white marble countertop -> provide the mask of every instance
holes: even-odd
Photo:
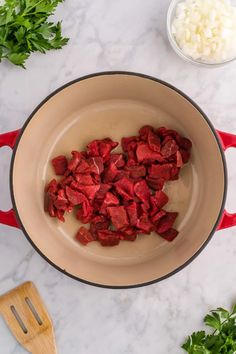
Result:
[[[200,328],[204,313],[216,306],[230,306],[236,299],[235,285],[236,281],[235,261],[236,257],[236,227],[216,233],[210,243],[194,262],[179,273],[164,281],[147,287],[128,290],[110,290],[93,287],[75,281],[63,275],[46,263],[34,250],[20,231],[4,226],[0,226],[0,294],[5,291],[27,280],[33,280],[38,287],[54,321],[59,354],[175,354],[182,353],[180,346],[187,334]],[[59,86],[82,75],[105,70],[126,70],[146,73],[167,81],[184,91],[197,102],[208,115],[217,128],[236,133],[236,62],[224,67],[213,69],[207,69],[193,66],[179,59],[168,44],[165,26],[166,14],[169,1],[155,0],[66,0],[57,11],[57,16],[63,19],[64,33],[71,38],[69,44],[62,50],[42,55],[33,55],[27,63],[27,71],[4,63],[0,63],[0,132],[10,131],[20,127],[34,108],[42,99]],[[8,187],[8,172],[11,155],[9,149],[3,148],[0,154],[1,167],[0,172],[1,188],[0,209],[7,209],[11,206]],[[236,155],[233,150],[226,153],[229,170],[229,191],[227,201],[227,206],[230,211],[236,210]],[[16,354],[25,353],[13,339],[2,321],[0,327],[0,354]]]

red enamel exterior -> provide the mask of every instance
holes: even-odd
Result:
[[[232,147],[236,147],[236,135],[224,132],[217,130],[217,132],[221,141],[222,147],[224,151],[229,148]],[[236,225],[236,213],[231,214],[224,210],[221,221],[220,222],[218,226],[217,230],[219,230],[231,227]]]
[[[14,131],[13,131],[6,133],[0,135],[0,147],[7,146],[8,146],[13,149],[18,136],[20,132],[20,130],[16,130]],[[0,223],[3,224],[14,227],[19,228],[19,226],[16,219],[15,214],[13,209],[8,210],[10,211],[1,211],[0,209]]]

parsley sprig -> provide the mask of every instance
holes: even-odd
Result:
[[[26,61],[32,52],[39,52],[44,53],[51,49],[60,49],[68,42],[68,38],[63,38],[61,32],[61,23],[48,22],[48,17],[53,14],[58,4],[64,0],[5,0],[5,3],[0,8],[0,61],[5,58],[14,64],[24,67]]]
[[[208,326],[213,330],[211,334],[208,334],[204,331],[194,332],[181,347],[190,354],[236,354],[236,304],[230,312],[222,308],[218,308],[210,312],[210,314],[207,314],[204,319],[204,323]]]

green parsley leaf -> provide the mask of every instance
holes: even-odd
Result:
[[[7,56],[7,57],[9,60],[11,62],[16,65],[18,65],[24,67],[24,63],[27,58],[28,60],[29,54],[25,53],[9,53]]]
[[[195,332],[190,336],[185,344],[183,344],[182,348],[189,352],[192,347],[197,345],[197,346],[202,344],[204,342],[206,334],[204,331],[198,331],[200,332]]]
[[[23,39],[25,35],[26,31],[24,27],[19,27],[19,29],[15,32],[15,36],[19,44],[20,42],[21,44],[21,42]]]
[[[53,34],[53,30],[52,25],[54,24],[50,23],[45,23],[41,25],[38,30],[38,33],[42,35],[44,37],[42,38],[49,39]]]
[[[232,314],[236,314],[236,304],[235,304],[232,309]]]
[[[32,52],[37,52],[46,53],[46,51],[53,49],[59,49],[68,43],[68,38],[63,38],[61,31],[61,22],[55,23],[49,22],[48,19],[55,11],[58,4],[64,0],[5,0],[5,2],[0,8],[0,61],[3,59],[7,59],[14,64],[25,68],[25,62]]]
[[[186,341],[182,346],[183,349],[190,354],[236,354],[236,304],[230,313],[226,310],[222,308],[218,308],[212,311],[204,317],[204,321],[206,325],[212,328],[213,332],[207,335],[205,331],[195,332],[190,336],[188,337]]]
[[[216,313],[212,314],[214,315],[206,315],[204,319],[205,324],[208,326],[213,328],[217,330],[220,330],[221,326],[221,323],[219,315]]]

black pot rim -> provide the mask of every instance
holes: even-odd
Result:
[[[183,92],[172,85],[164,81],[148,75],[141,73],[126,71],[105,71],[90,74],[71,81],[61,86],[46,97],[32,112],[22,127],[13,150],[10,168],[10,191],[12,203],[16,218],[26,238],[37,252],[51,265],[59,271],[71,278],[86,284],[102,288],[119,289],[135,288],[145,286],[159,282],[179,272],[187,266],[202,252],[213,236],[221,219],[224,209],[227,191],[228,180],[227,175],[227,170],[225,156],[220,140],[216,131],[209,118],[193,100]],[[106,75],[124,75],[135,76],[151,80],[159,83],[175,91],[192,104],[200,113],[207,123],[214,135],[220,150],[223,164],[224,174],[224,190],[221,208],[217,219],[208,237],[199,250],[182,265],[164,276],[147,282],[122,286],[113,286],[108,284],[106,285],[88,281],[84,279],[75,276],[69,273],[64,269],[61,268],[49,259],[45,255],[34,243],[25,229],[18,212],[14,196],[13,179],[13,175],[14,163],[17,149],[24,131],[35,114],[49,99],[64,89],[73,84],[84,80],[99,76],[103,76]]]

